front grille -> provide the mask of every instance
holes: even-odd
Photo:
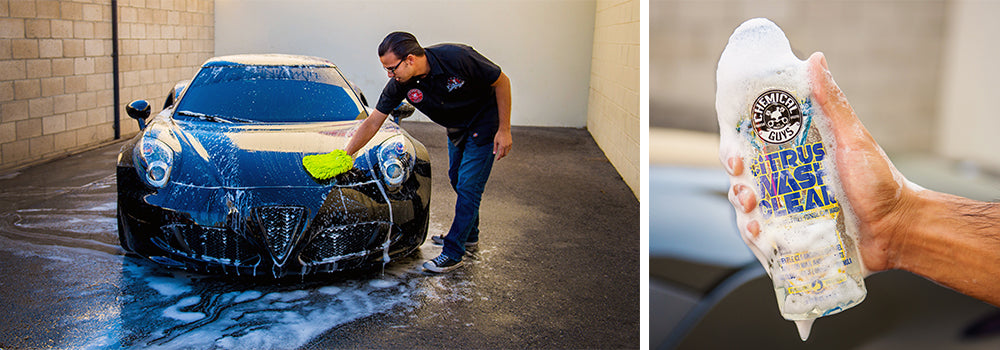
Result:
[[[256,255],[252,247],[247,241],[231,231],[225,228],[208,227],[196,225],[182,224],[172,224],[161,227],[166,239],[174,250],[184,255],[198,259],[208,258],[225,264],[238,264],[242,261],[252,258]]]
[[[368,222],[350,225],[331,227],[317,233],[303,252],[303,256],[316,262],[335,260],[339,257],[365,252],[373,248],[380,247],[384,242],[389,229],[389,223],[373,222]]]
[[[257,222],[266,244],[272,255],[279,262],[283,262],[289,253],[297,238],[302,229],[306,212],[305,208],[294,206],[265,206],[255,208],[255,214]]]

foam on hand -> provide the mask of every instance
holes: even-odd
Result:
[[[736,209],[737,222],[744,240],[772,278],[780,311],[785,318],[796,322],[801,339],[807,339],[815,318],[839,312],[860,302],[866,294],[853,224],[845,197],[837,178],[834,158],[836,145],[826,117],[819,106],[813,106],[808,64],[795,56],[783,31],[769,19],[758,18],[745,21],[733,33],[718,62],[716,106],[720,128],[720,158],[725,165],[730,157],[742,157],[745,168],[739,176],[731,176],[731,183],[754,189],[758,202],[757,208],[748,214]],[[758,237],[750,237],[746,228],[751,221],[757,221],[761,228]]]

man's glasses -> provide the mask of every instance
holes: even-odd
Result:
[[[384,68],[390,73],[391,73],[395,74],[395,70],[406,60],[404,59],[391,68],[387,68],[383,67]]]

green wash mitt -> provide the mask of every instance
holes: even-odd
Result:
[[[302,161],[303,165],[309,174],[316,179],[323,180],[329,179],[348,171],[353,168],[353,158],[343,150],[334,150],[332,153],[311,155],[303,157]]]

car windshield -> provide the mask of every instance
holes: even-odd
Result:
[[[224,66],[203,67],[193,80],[176,108],[177,115],[188,117],[213,116],[202,120],[273,123],[277,122],[310,122],[355,120],[362,114],[363,110],[354,93],[335,67],[230,65]]]

